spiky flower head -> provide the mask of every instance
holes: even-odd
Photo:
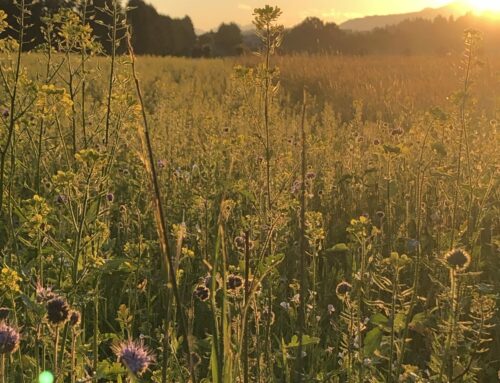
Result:
[[[230,274],[227,278],[227,282],[226,286],[228,290],[235,292],[240,290],[243,286],[244,282],[240,275]]]
[[[20,340],[20,336],[18,331],[12,327],[7,325],[3,320],[0,324],[0,354],[9,354],[14,352],[18,349]]]
[[[445,254],[444,258],[446,263],[449,267],[458,271],[465,271],[469,266],[471,261],[471,257],[465,250],[461,249],[454,249]]]
[[[237,236],[236,238],[235,236],[234,242],[235,246],[237,249],[242,251],[245,250],[246,242],[245,238],[242,236]]]
[[[134,341],[130,340],[128,341],[124,341],[117,344],[113,345],[112,349],[118,359],[133,375],[138,376],[142,375],[149,367],[150,364],[154,363],[155,357],[148,347],[145,346],[142,341]]]
[[[341,297],[344,297],[350,293],[352,289],[352,285],[347,282],[343,281],[338,284],[336,288],[336,294]]]
[[[36,288],[36,298],[38,303],[44,303],[56,297],[56,295],[53,291],[51,287],[45,287],[43,286],[39,283],[37,283]]]
[[[65,299],[61,297],[55,297],[47,302],[46,309],[47,307],[47,318],[50,324],[55,325],[59,325],[65,323],[69,318],[70,309]]]
[[[198,285],[197,285],[193,293],[193,295],[201,301],[203,302],[208,300],[210,297],[210,291],[208,287],[202,284]]]

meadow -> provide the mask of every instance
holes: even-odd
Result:
[[[264,41],[260,55],[223,59],[158,58],[129,55],[103,55],[77,11],[66,12],[46,22],[46,45],[34,52],[22,52],[22,37],[0,39],[0,356],[0,382],[198,382],[213,383],[330,382],[497,382],[500,378],[500,318],[497,307],[500,290],[498,125],[500,120],[500,59],[481,52],[481,38],[472,30],[464,34],[464,55],[437,57],[385,56],[280,56],[277,52],[280,40],[279,11],[266,7],[256,13],[256,24]],[[0,12],[0,32],[7,27]],[[128,45],[124,37],[115,44]]]

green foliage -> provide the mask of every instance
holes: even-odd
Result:
[[[21,332],[20,347],[5,355],[0,372],[7,382],[32,382],[45,370],[53,371],[60,381],[215,382],[429,382],[489,382],[497,378],[500,343],[498,339],[498,186],[496,131],[499,114],[492,89],[474,86],[473,80],[495,83],[477,66],[478,37],[468,32],[461,76],[457,81],[449,72],[450,61],[402,58],[281,57],[274,55],[281,42],[280,9],[270,6],[255,10],[255,22],[263,43],[258,65],[248,58],[233,70],[231,61],[142,58],[103,55],[83,9],[57,11],[45,17],[45,44],[39,53],[23,53],[23,35],[0,39],[0,171],[2,175],[0,213],[0,312],[2,322]],[[157,357],[140,375],[132,373],[128,359],[116,351],[116,343],[134,340],[134,346]],[[48,301],[62,302],[62,323],[48,321]],[[304,106],[298,107],[295,87],[313,84]],[[450,102],[443,101],[452,88],[462,89]],[[114,9],[107,3],[99,7],[109,15]],[[117,33],[110,46],[125,42]],[[428,91],[441,76],[440,90]],[[451,248],[463,256],[450,259]],[[104,25],[108,32],[122,28],[117,26]],[[428,112],[428,104],[442,100]],[[7,28],[0,14],[0,28]]]

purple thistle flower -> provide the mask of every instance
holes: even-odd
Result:
[[[129,340],[130,341],[124,341],[113,346],[112,349],[118,359],[133,375],[140,376],[148,369],[150,364],[154,363],[155,357],[149,349],[144,345],[142,341],[138,342]]]
[[[52,287],[45,287],[43,286],[38,282],[36,286],[36,298],[37,302],[42,303],[44,303],[56,297],[56,294],[52,291]]]
[[[47,318],[50,323],[54,325],[59,325],[66,322],[69,318],[70,310],[68,305],[65,299],[61,297],[56,297],[47,302]]]
[[[20,336],[18,331],[12,327],[9,326],[2,321],[0,324],[0,354],[9,354],[14,352],[18,349],[20,340]]]

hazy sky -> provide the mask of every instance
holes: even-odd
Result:
[[[252,17],[252,10],[256,7],[260,7],[266,4],[277,5],[283,10],[282,23],[288,26],[296,24],[308,16],[317,16],[327,21],[341,22],[351,18],[375,14],[385,14],[418,11],[426,7],[436,7],[450,2],[453,0],[273,0],[156,0],[145,0],[155,6],[160,13],[167,14],[174,17],[182,17],[188,14],[192,19],[196,29],[209,30],[217,27],[220,23],[233,21],[243,25],[251,24]]]

